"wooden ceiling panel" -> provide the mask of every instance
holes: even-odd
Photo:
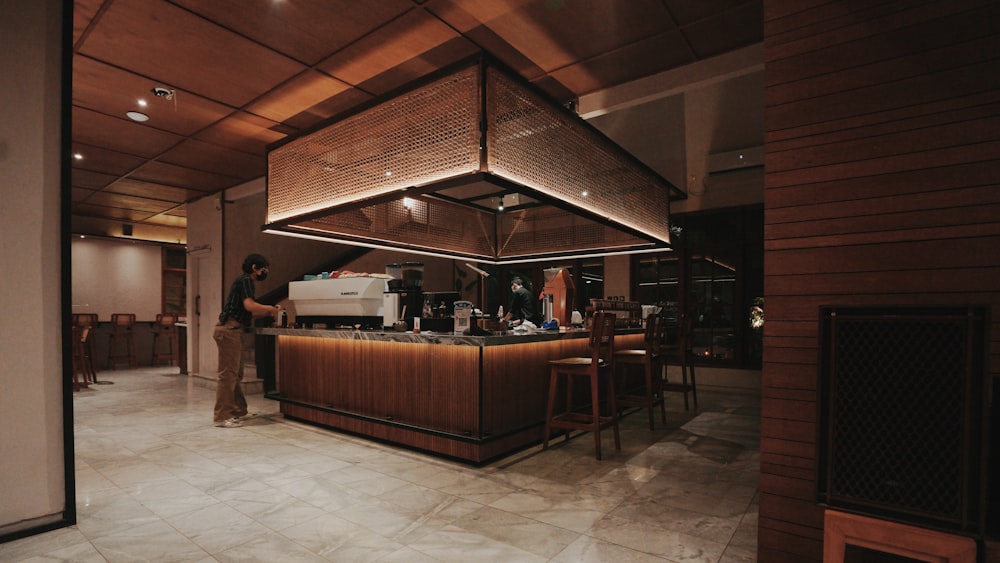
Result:
[[[146,198],[168,202],[175,204],[182,203],[194,198],[201,197],[204,193],[191,190],[137,180],[130,178],[125,178],[106,188],[105,192]]]
[[[155,213],[151,213],[127,208],[99,205],[88,202],[82,202],[74,204],[74,210],[76,215],[131,222],[141,222]]]
[[[180,207],[148,217],[143,221],[144,223],[170,227],[182,228],[186,227],[186,213],[184,205]]]
[[[327,75],[312,70],[308,70],[279,87],[269,92],[247,107],[247,111],[257,115],[277,122],[281,122],[350,88],[350,86]]]
[[[89,32],[83,39],[78,52],[162,82],[164,86],[183,90],[236,107],[240,107],[305,69],[303,65],[233,32],[210,22],[184,9],[166,2],[150,2],[142,0],[121,0],[113,3],[95,19]]]
[[[245,180],[263,176],[266,172],[266,161],[264,153],[253,155],[195,139],[189,139],[170,150],[159,158],[160,162],[171,164]]]
[[[699,59],[711,57],[738,48],[758,43],[763,40],[763,8],[761,2],[750,2],[741,5],[732,10],[702,20],[683,29],[684,33]]]
[[[409,0],[380,0],[373,2],[360,2],[356,0],[297,0],[293,2],[232,0],[173,0],[188,9],[307,65],[312,65],[399,16],[414,6]]]
[[[298,130],[248,113],[238,112],[199,133],[195,138],[211,143],[228,147],[241,152],[252,154],[265,154],[267,145],[298,132]]]
[[[73,149],[84,157],[72,162],[73,214],[115,220],[184,225],[186,210],[182,202],[218,192],[264,174],[267,146],[351,112],[361,105],[482,51],[561,102],[762,41],[762,0],[380,0],[373,2],[350,0],[74,0]],[[132,109],[146,113],[151,119],[141,125],[124,117]],[[171,100],[151,94],[154,86],[175,91]],[[167,202],[173,207],[156,212]],[[90,200],[106,198],[99,206]]]
[[[117,175],[107,174],[77,168],[73,168],[71,172],[71,183],[74,188],[100,189],[108,185],[116,179]]]
[[[702,20],[709,19],[730,10],[753,4],[761,5],[761,0],[701,0],[694,2],[687,0],[663,0],[669,12],[679,26],[686,26]],[[761,25],[764,20],[760,19]]]
[[[332,97],[285,121],[284,125],[301,130],[308,129],[328,119],[341,114],[370,100],[374,97],[361,89],[353,88],[339,95]]]
[[[455,0],[432,0],[427,5],[428,10],[453,27],[461,31],[463,35],[480,50],[485,52],[511,69],[526,80],[532,81],[543,76],[545,72],[522,53],[518,51],[492,30],[481,22],[480,18],[493,19],[482,12],[489,7],[499,13],[513,11],[523,4],[524,0],[490,3],[479,6],[475,16],[467,11],[465,4],[456,4]]]
[[[673,23],[660,0],[630,0],[626,2],[608,2],[604,0],[576,0],[572,2],[529,2],[519,9],[495,17],[492,11],[476,12],[484,3],[472,4],[473,8],[466,8],[490,30],[545,71],[552,71],[610,50],[617,49],[669,29]]]
[[[83,34],[102,5],[105,0],[75,0],[73,14],[73,40],[75,44]]]
[[[206,193],[213,193],[243,182],[242,179],[202,171],[162,162],[150,161],[139,167],[130,177],[140,180],[178,187],[182,187]]]
[[[72,168],[118,176],[125,175],[139,166],[145,161],[141,157],[91,145],[83,144],[73,141],[73,152],[82,156],[81,160],[74,160]]]
[[[404,87],[443,68],[473,56],[480,52],[476,46],[463,37],[457,37],[401,64],[371,79],[360,84],[359,88],[376,96],[380,96],[399,88]]]
[[[73,142],[101,147],[127,154],[148,158],[153,158],[184,139],[181,136],[154,128],[147,125],[132,121],[124,117],[119,118],[74,106],[72,113],[73,125]]]
[[[73,94],[74,105],[112,116],[124,118],[127,111],[140,111],[151,118],[144,125],[182,135],[190,135],[225,117],[233,112],[232,108],[183,91],[175,91],[173,99],[158,98],[153,94],[152,89],[161,85],[146,78],[108,65],[84,56],[76,55],[73,62],[74,85]],[[147,104],[144,108],[137,102],[144,99]]]
[[[162,201],[102,191],[96,192],[87,199],[86,204],[123,209],[134,210],[139,212],[149,214],[162,212],[176,205],[176,203]]]
[[[638,42],[628,46],[582,62],[562,68],[552,73],[551,77],[564,85],[579,96],[600,90],[610,83],[622,83],[634,76],[647,76],[671,68],[694,62],[695,58],[685,39],[679,31],[670,31]],[[648,53],[658,53],[654,58]]]
[[[74,187],[71,190],[71,201],[76,202],[80,202],[84,201],[96,192],[96,190]]]
[[[319,69],[349,84],[357,85],[393,68],[459,36],[454,30],[422,10],[413,10],[318,64]]]

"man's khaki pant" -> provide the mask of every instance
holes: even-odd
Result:
[[[243,368],[242,353],[243,343],[241,330],[233,329],[223,326],[216,326],[213,337],[218,347],[218,364],[219,370],[214,417],[214,422],[221,422],[231,418],[247,414],[247,403],[241,385],[244,373]]]

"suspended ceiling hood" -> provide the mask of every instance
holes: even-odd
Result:
[[[380,248],[388,248],[496,264],[542,260],[572,256],[601,255],[659,250],[670,245],[669,202],[687,195],[567,109],[548,100],[529,85],[481,57],[386,100],[367,106],[318,130],[284,141],[269,149],[265,231]]]

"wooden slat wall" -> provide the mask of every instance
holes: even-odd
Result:
[[[815,502],[818,311],[819,305],[922,304],[988,304],[992,315],[990,370],[995,378],[1000,364],[1000,81],[1000,3],[995,0],[880,1],[765,0],[765,286],[767,321],[764,336],[758,560],[766,563],[822,560],[823,513]]]

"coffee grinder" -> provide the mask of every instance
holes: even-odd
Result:
[[[383,297],[383,324],[385,328],[392,328],[397,321],[404,320],[407,324],[407,330],[413,330],[413,317],[421,317],[424,300],[422,290],[424,264],[416,262],[405,262],[400,264],[387,264],[386,269],[386,274],[393,277],[387,283],[387,290]]]
[[[562,326],[570,326],[572,311],[575,295],[575,288],[572,278],[566,269],[558,268],[549,268],[543,270],[545,283],[543,288],[544,298],[542,305],[544,320],[548,321],[554,319]]]

